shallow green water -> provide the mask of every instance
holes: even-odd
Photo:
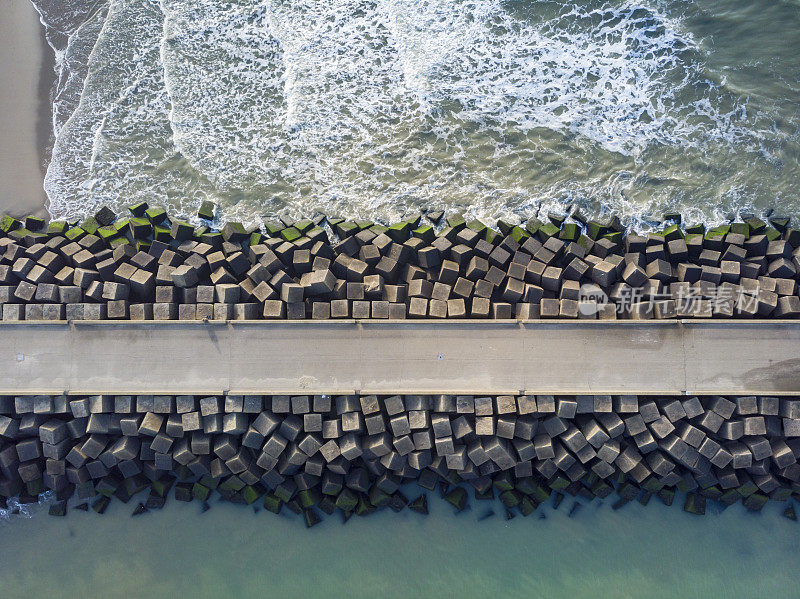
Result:
[[[506,522],[497,506],[494,518],[478,521],[488,506],[474,501],[471,511],[456,516],[441,499],[430,497],[431,514],[426,518],[413,513],[381,513],[365,519],[353,518],[344,527],[336,516],[308,531],[296,517],[283,517],[217,502],[204,515],[197,504],[170,503],[164,510],[131,519],[132,506],[113,502],[104,516],[74,511],[64,520],[41,515],[0,525],[0,577],[4,599],[38,596],[58,597],[302,597],[307,599],[338,597],[423,597],[628,598],[739,599],[797,597],[800,580],[800,524],[780,517],[781,505],[769,505],[761,515],[748,514],[740,505],[701,518],[683,513],[677,503],[668,509],[653,499],[646,508],[635,502],[614,513],[609,503],[584,505],[571,519],[566,516],[573,502],[567,498],[557,511],[548,505],[529,518]]]

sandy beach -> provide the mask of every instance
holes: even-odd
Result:
[[[8,213],[18,216],[34,213],[44,215],[46,196],[43,189],[44,160],[51,130],[49,92],[53,79],[52,54],[44,40],[38,14],[28,0],[0,0],[0,138],[0,213]]]

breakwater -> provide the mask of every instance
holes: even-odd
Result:
[[[567,495],[613,500],[615,510],[636,499],[644,503],[654,497],[671,506],[677,492],[686,493],[683,509],[694,514],[704,514],[708,500],[727,506],[741,501],[748,510],[760,511],[768,500],[787,502],[786,517],[796,517],[790,500],[800,492],[800,400],[762,396],[649,397],[588,395],[581,396],[365,395],[84,396],[61,396],[0,396],[0,496],[29,502],[48,489],[56,493],[49,512],[56,516],[66,513],[69,498],[76,495],[79,507],[102,513],[113,499],[134,503],[133,515],[162,507],[172,489],[176,500],[208,502],[214,494],[237,504],[259,504],[276,513],[286,510],[300,514],[311,527],[325,514],[367,515],[381,508],[427,513],[427,492],[437,490],[458,512],[474,501],[499,496],[509,516],[529,516],[547,499],[559,502]],[[421,494],[406,498],[400,487],[415,482]]]
[[[234,221],[214,229],[215,205],[204,203],[194,224],[170,218],[164,210],[139,203],[122,218],[105,207],[80,223],[4,217],[0,224],[0,303],[3,320],[179,320],[472,318],[515,319],[557,318],[636,319],[763,317],[790,318],[800,316],[800,298],[797,293],[800,235],[787,218],[760,219],[746,214],[741,221],[709,229],[701,225],[682,226],[680,214],[665,215],[663,230],[642,235],[626,231],[617,220],[588,221],[575,211],[568,217],[551,214],[547,223],[534,218],[523,224],[499,221],[494,229],[479,221],[433,213],[389,225],[321,216],[293,222],[266,221],[261,228],[246,228]]]

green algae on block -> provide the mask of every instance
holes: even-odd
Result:
[[[220,232],[206,232],[199,237],[199,241],[206,243],[210,245],[215,248],[221,247],[224,240]]]
[[[176,220],[172,224],[170,234],[172,238],[178,241],[184,241],[192,239],[194,232],[194,227],[188,223]]]
[[[732,223],[729,228],[729,232],[736,234],[742,234],[747,240],[750,235],[750,226],[746,223]]]
[[[281,230],[280,235],[281,238],[288,242],[292,242],[298,239],[302,236],[301,232],[297,229],[293,227],[289,227]]]
[[[563,225],[566,219],[566,215],[553,212],[548,212],[547,217],[550,222],[559,228]]]
[[[12,239],[23,243],[27,237],[34,233],[24,228],[17,228],[7,233],[7,236]],[[30,245],[29,243],[25,245]]]
[[[446,221],[446,225],[451,228],[459,231],[467,226],[467,223],[463,216],[459,214],[447,217]]]
[[[687,493],[683,509],[688,513],[699,515],[704,515],[706,507],[706,498],[696,493]]]
[[[297,230],[304,234],[315,226],[315,223],[311,220],[307,219],[303,219],[294,222],[293,225]]]
[[[784,217],[773,217],[769,219],[770,226],[771,225],[782,233],[785,232],[788,227],[790,222],[790,218]]]
[[[557,236],[560,230],[559,227],[552,223],[543,223],[536,232],[539,238],[543,243],[552,237]]]
[[[474,219],[466,223],[466,227],[474,231],[479,234],[482,234],[488,227],[481,221],[477,219]]]
[[[319,516],[313,508],[309,508],[304,510],[303,511],[303,516],[306,527],[310,528],[321,522],[321,520]]]
[[[499,498],[505,507],[510,508],[515,507],[519,504],[521,499],[521,495],[517,491],[513,490],[510,490],[500,493]]]
[[[327,244],[330,243],[327,232],[324,228],[318,227],[314,227],[306,232],[306,236],[313,242],[321,241]]]
[[[507,236],[510,232],[514,225],[503,219],[497,219],[496,225],[499,230],[503,236]]]
[[[769,498],[762,493],[756,492],[744,499],[743,504],[748,511],[760,511],[764,506],[767,502]]]
[[[408,239],[412,228],[410,223],[406,221],[394,224],[388,227],[386,233],[394,242],[401,243]]]
[[[263,505],[265,509],[275,514],[279,514],[283,505],[283,501],[276,496],[273,492],[268,492],[264,497]]]
[[[148,219],[141,217],[135,217],[130,219],[129,220],[129,229],[132,236],[136,239],[146,239],[153,233],[153,227],[151,223]]]
[[[22,227],[22,222],[15,218],[9,215],[4,215],[0,221],[0,232],[8,233],[14,230]]]
[[[212,490],[198,482],[195,482],[192,487],[192,494],[194,498],[200,501],[204,501],[207,500]]]
[[[558,235],[558,238],[564,241],[577,241],[581,234],[581,230],[580,226],[576,223],[565,223],[561,228]]]
[[[524,240],[530,237],[530,236],[526,230],[519,226],[515,226],[510,230],[510,235],[517,243],[522,244]]]
[[[94,217],[88,217],[83,221],[81,222],[80,227],[82,229],[88,234],[95,234],[99,228],[101,226]]]
[[[336,223],[332,225],[338,237],[343,240],[344,239],[359,232],[359,228],[357,224],[351,221],[342,221]]]
[[[201,204],[196,215],[200,218],[204,220],[211,221],[214,219],[216,210],[216,205],[213,201],[205,200]]]
[[[247,505],[251,505],[256,501],[263,495],[263,491],[259,488],[255,486],[247,485],[241,489],[241,495],[244,501]]]
[[[24,219],[25,227],[29,230],[35,232],[40,231],[44,228],[45,222],[43,218],[33,215],[29,215]]]
[[[114,237],[118,235],[118,231],[113,227],[107,226],[109,227],[102,227],[98,228],[95,234],[103,240],[107,241]]]
[[[130,241],[125,237],[120,236],[110,239],[108,242],[109,248],[113,249],[122,245],[129,245]]]
[[[163,242],[168,244],[172,239],[171,228],[163,226],[157,225],[153,225],[153,236],[154,240]]]
[[[468,498],[466,490],[462,487],[455,487],[445,495],[444,499],[454,507],[457,511],[461,511],[465,509],[467,505],[467,498]]]
[[[599,239],[601,236],[607,232],[607,227],[599,222],[594,220],[589,220],[586,225],[586,234],[590,239],[595,240]]]
[[[278,237],[280,232],[283,228],[282,224],[274,220],[265,220],[263,223],[263,227],[265,232],[267,236],[272,237]]]
[[[522,496],[518,506],[522,515],[526,517],[534,513],[538,506],[530,497],[526,496]]]
[[[666,242],[684,238],[684,233],[680,228],[678,224],[673,224],[664,229],[662,233]]]
[[[379,234],[384,233],[389,229],[384,225],[380,224],[374,224],[367,230],[371,231],[377,235],[381,235]]]
[[[297,499],[302,508],[308,508],[316,504],[320,500],[320,495],[317,489],[305,489],[298,492]]]
[[[67,225],[66,221],[51,221],[48,226],[47,231],[47,235],[63,235],[67,229]]]
[[[377,508],[368,501],[367,497],[363,495],[359,495],[357,505],[355,509],[355,514],[361,517],[367,516],[375,512]]]
[[[149,207],[147,202],[142,201],[128,207],[131,214],[135,217],[144,217]]]
[[[162,225],[168,221],[168,216],[166,212],[163,208],[157,207],[150,207],[145,210],[145,215],[150,221],[154,225]]]
[[[345,488],[338,494],[336,501],[336,506],[340,509],[345,512],[353,511],[358,504],[358,497],[350,488]]]
[[[543,225],[543,224],[539,219],[534,217],[529,219],[526,223],[525,226],[526,231],[532,236],[536,235],[539,230]]]
[[[369,491],[369,500],[372,505],[376,507],[382,507],[389,504],[391,497],[375,485],[373,485]]]
[[[766,222],[756,217],[752,217],[745,221],[749,229],[751,235],[759,234],[763,233],[767,226]]]
[[[420,214],[412,218],[408,218],[404,220],[409,224],[409,229],[413,230],[417,228],[421,225],[422,221],[422,215]]]
[[[436,234],[432,226],[424,225],[412,231],[412,236],[420,239],[429,244],[436,239]]]
[[[370,228],[375,225],[375,222],[371,220],[362,219],[354,221],[360,231],[366,230]]]

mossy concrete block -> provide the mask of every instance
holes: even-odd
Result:
[[[468,495],[466,491],[463,487],[455,487],[444,496],[445,501],[451,504],[455,508],[457,512],[463,511],[467,506]]]

